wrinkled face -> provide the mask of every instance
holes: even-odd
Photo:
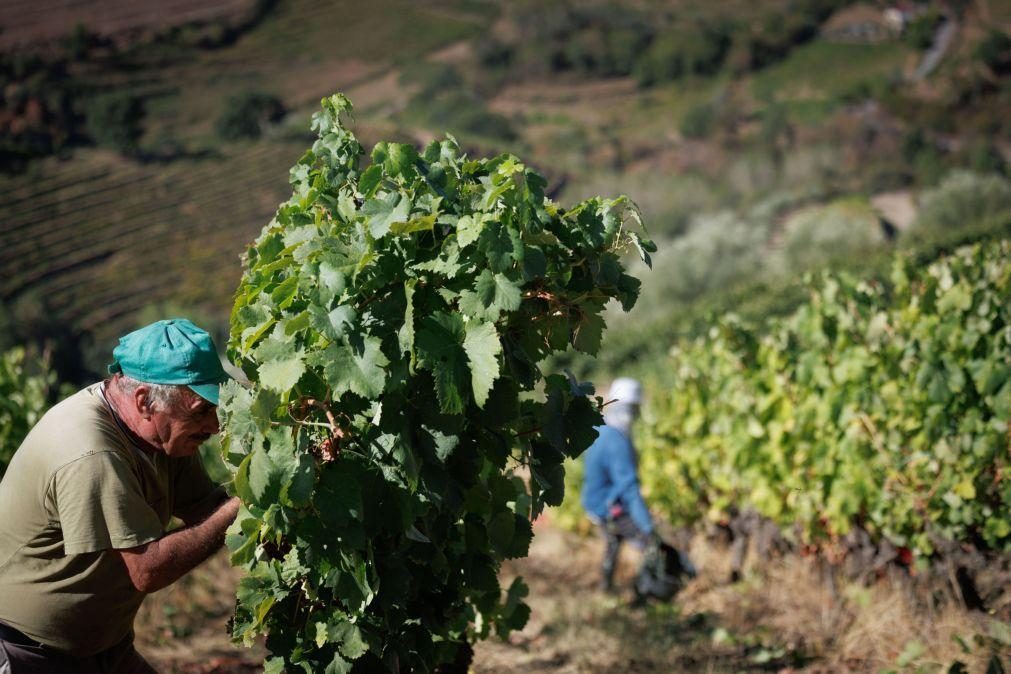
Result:
[[[176,405],[171,408],[151,412],[151,420],[158,442],[165,453],[173,457],[189,456],[195,454],[202,443],[219,431],[216,406],[205,400],[189,389],[182,389],[181,398]]]

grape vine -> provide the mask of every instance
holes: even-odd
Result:
[[[634,248],[647,262],[654,246],[626,226],[640,218],[628,199],[590,199],[566,210],[544,197],[545,179],[510,155],[470,160],[450,136],[419,151],[409,145],[380,141],[363,168],[361,146],[342,121],[352,104],[336,93],[312,119],[319,138],[291,170],[292,195],[248,250],[232,315],[229,354],[254,384],[249,388],[230,383],[222,393],[223,450],[244,508],[227,538],[233,562],[249,572],[240,584],[232,635],[245,642],[267,634],[267,672],[431,671],[456,659],[461,646],[494,633],[502,636],[524,624],[529,612],[521,579],[502,589],[497,576],[502,560],[527,554],[533,517],[563,498],[563,458],[576,456],[593,441],[601,403],[590,387],[562,374],[543,375],[539,366],[546,356],[569,347],[595,354],[605,325],[600,313],[611,298],[631,308],[640,283],[624,271],[620,256]]]
[[[1011,420],[1011,241],[963,248],[922,270],[905,257],[896,258],[890,290],[843,275],[827,275],[795,315],[756,330],[728,315],[706,338],[676,345],[652,389],[640,443],[643,487],[651,503],[676,525],[703,519],[724,520],[731,511],[751,508],[777,523],[787,535],[800,527],[800,543],[815,545],[828,552],[855,526],[905,549],[924,562],[946,542],[968,543],[981,550],[1011,552],[1011,480],[1008,472]]]
[[[56,390],[56,374],[50,369],[46,358],[30,358],[23,347],[16,347],[0,354],[0,478],[4,472],[18,446],[49,406],[51,392]],[[68,393],[61,388],[60,393]]]

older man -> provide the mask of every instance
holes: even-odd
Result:
[[[148,673],[155,671],[133,648],[133,619],[145,595],[171,584],[221,547],[226,529],[237,515],[239,504],[211,482],[196,455],[200,444],[219,431],[216,411],[219,384],[227,378],[209,335],[186,319],[159,321],[125,336],[114,351],[110,379],[87,387],[50,409],[31,431],[13,457],[0,487],[0,674],[47,674]],[[174,515],[184,524],[168,533],[165,529]]]

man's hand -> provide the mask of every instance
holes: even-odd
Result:
[[[137,590],[146,593],[151,593],[170,585],[205,560],[223,544],[225,532],[237,516],[240,504],[239,498],[232,497],[224,502],[202,522],[176,530],[155,541],[133,548],[117,550],[126,567],[132,583]]]

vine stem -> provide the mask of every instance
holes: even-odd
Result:
[[[327,423],[318,422],[296,419],[289,407],[289,414],[296,423],[306,426],[325,428],[329,431],[329,438],[322,445],[320,449],[325,460],[335,460],[341,452],[341,442],[348,436],[338,424],[334,414],[328,402],[310,398],[304,398],[300,400],[302,407],[314,407],[323,411],[327,419]]]
[[[881,439],[880,434],[873,420],[865,413],[858,415],[859,421],[869,436],[874,446],[877,451],[884,451],[884,445]]]
[[[318,427],[325,428],[329,430],[333,427],[328,423],[308,421],[302,420],[294,419],[295,423],[304,426]]]
[[[303,403],[309,406],[316,407],[323,410],[328,420],[332,432],[338,439],[342,439],[344,435],[343,431],[339,428],[333,413],[330,408],[326,403],[310,398],[306,398]]]

